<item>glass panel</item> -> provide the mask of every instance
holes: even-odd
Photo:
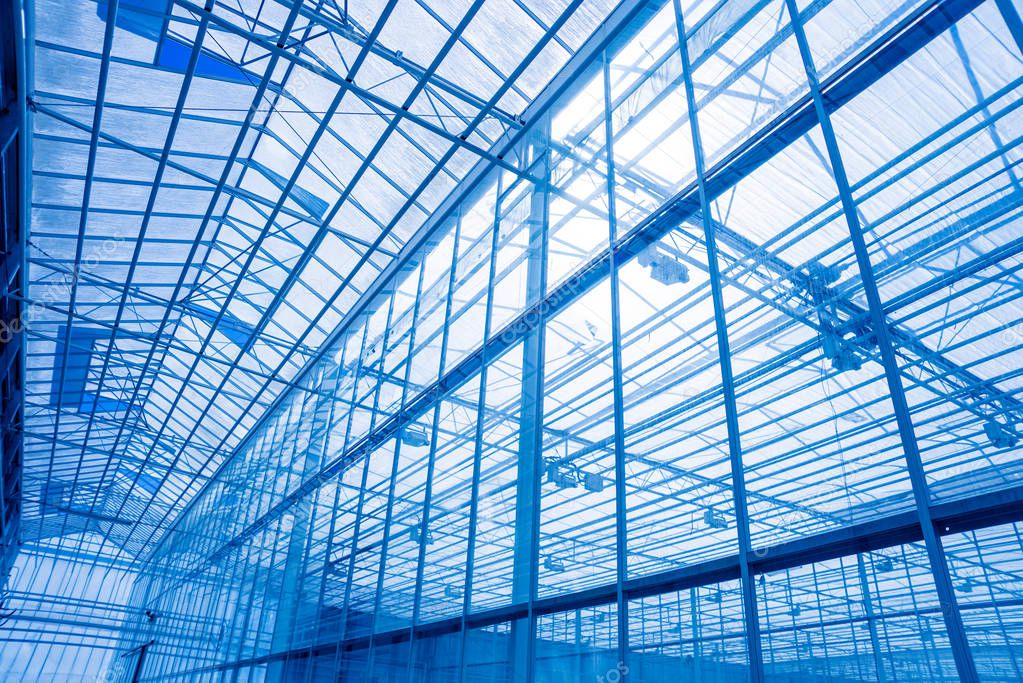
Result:
[[[742,607],[740,591],[735,581],[657,595],[629,602],[630,645],[628,677],[646,681],[725,681],[746,679],[749,675],[742,624]]]
[[[547,323],[545,337],[543,445],[540,496],[539,584],[538,595],[542,597],[615,581],[616,567],[615,457],[610,333],[609,286],[605,281]]]
[[[834,181],[823,155],[824,143],[816,128],[742,180],[734,189],[715,201],[712,218],[719,255],[738,404],[753,546],[769,545],[793,537],[859,522],[914,505],[882,366],[866,315],[867,306]]]
[[[623,268],[620,277],[624,403],[627,541],[629,577],[677,568],[737,552],[732,482],[720,381],[720,368],[704,245],[698,238],[687,244],[672,239],[653,244],[646,253]]]
[[[567,683],[577,681],[621,681],[628,670],[626,664],[620,660],[618,653],[617,609],[612,605],[541,616],[537,621],[535,651],[537,676],[543,680]]]
[[[1019,176],[1023,65],[994,4],[984,5],[937,38],[842,109],[835,120],[836,131],[850,174],[885,306],[932,496],[940,501],[1019,484],[1022,473],[1013,452],[1019,440],[1017,425],[1023,421],[1023,404],[1019,403],[1021,346],[1016,324],[1021,312],[1017,283],[1020,263],[1016,245],[1022,235],[1018,196]],[[909,78],[915,82],[913,97],[902,96]]]

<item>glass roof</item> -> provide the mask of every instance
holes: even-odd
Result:
[[[36,7],[33,195],[25,464],[26,519],[33,520],[27,543],[136,557],[146,549],[289,386],[389,264],[476,164],[497,165],[517,174],[519,160],[499,158],[502,143],[524,126],[523,112],[605,17],[613,2],[494,0],[470,2],[391,1],[348,3],[238,0],[204,5],[184,0],[41,0]]]

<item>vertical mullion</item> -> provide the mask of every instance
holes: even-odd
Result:
[[[916,591],[912,590],[913,578],[910,568],[909,558],[906,557],[905,546],[901,546],[901,561],[905,574],[906,585],[910,588],[909,595],[914,616],[917,627],[922,630],[927,622],[921,616]],[[926,673],[929,678],[934,678],[934,668],[931,661],[931,654],[938,669],[939,678],[943,678],[940,654],[930,652],[922,659],[926,667]],[[889,659],[889,666],[893,679],[897,674],[894,662]],[[881,621],[885,634],[886,644],[890,645],[886,623]],[[933,634],[931,638],[933,643]]]
[[[328,525],[327,533],[324,543],[324,552],[316,607],[320,611],[315,621],[317,631],[321,620],[325,595],[327,578],[331,565],[330,559],[343,485],[345,470],[336,477],[336,488]],[[349,347],[342,338],[341,347],[341,355],[337,362],[337,369],[335,373],[335,382],[330,394],[331,407],[329,419],[325,427],[326,431],[324,438],[324,454],[329,449],[331,432],[333,428],[334,416],[338,401],[337,392],[342,373],[346,363]],[[313,649],[316,644],[316,635],[314,630],[306,656],[307,664],[306,668],[305,683],[308,683],[315,667],[315,660],[313,656]]]
[[[241,596],[246,571],[246,567],[239,561],[231,562],[230,579],[228,586],[228,591],[226,603],[233,600],[233,607],[230,617],[230,625],[228,625],[228,618],[225,611],[222,626],[223,630],[218,643],[218,651],[215,656],[218,656],[223,663],[228,661],[232,635],[234,631],[240,609],[242,605]],[[227,681],[228,675],[227,669],[222,669],[220,678],[222,682]],[[237,586],[237,590],[232,590],[232,586]]]
[[[829,652],[827,630],[824,621],[824,606],[821,599],[822,592],[820,579],[818,575],[818,567],[817,563],[811,563],[811,569],[814,586],[818,625],[820,629],[823,648],[824,660],[824,675],[826,679],[831,678],[831,663]],[[811,651],[811,662],[816,658]]]
[[[272,579],[279,553],[284,555],[285,567],[288,560],[287,556],[290,548],[290,535],[294,530],[294,526],[286,533],[289,538],[284,539],[284,525],[285,515],[280,515],[277,520],[277,526],[271,538],[268,563],[262,601],[256,628],[252,656],[258,658],[262,632],[262,626],[268,619],[267,612],[271,603],[275,602],[276,606],[273,610],[274,626],[271,631],[271,640],[267,650],[272,649],[272,634],[282,607],[281,595],[272,593],[275,584]],[[280,481],[282,470],[288,471],[281,495],[286,495],[291,473],[294,471],[301,441],[301,420],[304,407],[311,398],[308,392],[301,400],[293,403],[289,412],[288,419],[283,421],[282,429],[283,435],[282,439],[286,439],[291,429],[298,429],[294,439],[289,440],[288,455],[279,458],[273,479],[276,491],[276,482]],[[273,495],[269,504],[273,506]],[[283,539],[284,547],[280,547]]]
[[[298,612],[302,579],[315,526],[316,495],[315,491],[299,501],[295,507],[284,553],[283,579],[280,593],[277,597],[277,607],[271,632],[268,653],[273,654],[277,651],[287,651],[291,644]],[[297,411],[296,419],[303,421],[304,408],[309,405],[312,411],[309,421],[308,443],[302,449],[294,448],[291,469],[297,470],[300,482],[307,476],[318,435],[317,418],[320,414],[324,396],[314,389],[307,392],[302,408]],[[275,671],[285,672],[287,659],[283,658],[268,665],[268,675],[272,678]],[[319,458],[323,453],[318,453],[313,468],[318,468]],[[300,432],[295,441],[296,445],[302,444]]]
[[[739,424],[722,287],[715,236],[705,184],[705,162],[699,128],[697,106],[680,0],[673,0],[679,49],[690,122],[709,277],[715,321],[722,385],[722,393],[726,419],[734,511],[736,518],[739,565],[749,672],[752,683],[761,683],[764,679],[763,657],[761,645],[756,590],[750,563],[751,544],[746,496],[745,475],[743,467]]]
[[[346,570],[344,596],[342,603],[339,631],[332,670],[336,672],[340,665],[344,641],[347,635],[347,626],[356,552],[362,523],[371,455],[371,450],[362,459],[363,468],[360,482],[355,521],[353,526]],[[369,331],[370,317],[367,315],[359,344],[359,352],[356,358],[355,371],[351,393],[351,400],[342,448],[342,452],[347,451],[358,398],[359,386],[363,370],[362,360],[365,353]],[[327,561],[333,566],[328,549]]]
[[[324,558],[321,568],[321,573],[317,598],[315,605],[318,613],[313,623],[312,635],[305,655],[306,663],[306,673],[304,677],[304,683],[309,683],[313,674],[316,663],[313,653],[314,648],[317,643],[317,638],[316,634],[320,627],[323,611],[327,577],[330,570],[330,556],[332,549],[332,541],[336,528],[336,521],[338,515],[344,472],[338,476],[329,520],[327,527],[327,533],[324,542]]]
[[[527,483],[531,488],[533,505],[529,519],[529,585],[527,650],[528,654],[527,683],[536,681],[536,643],[537,615],[534,607],[538,594],[539,552],[543,500],[541,490],[544,413],[547,314],[541,312],[538,317],[531,360],[535,365],[533,404],[529,407],[533,412],[530,450],[526,454],[530,467]],[[540,148],[543,161],[540,176],[542,184],[533,195],[530,220],[531,228],[530,249],[537,248],[536,260],[529,265],[537,270],[527,280],[532,279],[532,291],[527,292],[528,296],[536,295],[536,301],[542,301],[547,291],[550,187],[552,166],[551,159],[551,122],[549,117],[539,126]]]
[[[333,398],[340,372],[340,363],[336,369],[325,368],[316,397],[315,409],[312,418],[314,424],[307,450],[315,453],[315,468],[319,468],[326,454],[332,420],[336,404]],[[293,652],[296,632],[300,624],[300,607],[302,603],[302,589],[308,572],[318,521],[320,488],[310,493],[309,510],[306,514],[307,533],[301,557],[296,573],[295,604],[288,607],[291,621],[285,647],[289,653]],[[304,479],[307,475],[311,459],[306,454],[302,475]],[[287,662],[292,656],[284,657],[285,671]],[[295,528],[293,524],[292,534]]]
[[[872,598],[862,553],[857,553],[856,558],[858,575],[861,589],[863,606],[867,623],[875,669],[877,683],[886,683],[886,676],[884,670],[883,662]]]
[[[368,678],[372,679],[375,666],[375,637],[385,580],[395,494],[399,470],[402,441],[400,437],[395,440],[392,455],[392,461],[388,485],[388,499],[386,504],[376,589],[374,599],[374,607],[371,617],[371,631],[369,635]],[[419,313],[422,300],[426,268],[425,261],[419,268],[415,300],[412,307],[408,351],[406,355],[401,397],[399,409],[404,411],[407,399],[413,358],[415,347]],[[397,298],[397,289],[392,294],[385,332],[383,337],[380,364],[381,372],[379,388],[383,386],[388,346],[393,321],[394,303]],[[374,405],[370,430],[372,434],[378,407],[379,390]]]
[[[228,660],[227,664],[231,669],[231,683],[237,683],[239,679],[239,667],[238,662],[243,658],[247,632],[252,614],[256,591],[260,565],[258,562],[254,563],[246,562],[245,577],[249,579],[251,584],[248,591],[248,598],[245,602],[244,615],[237,626],[239,639],[233,660]],[[237,553],[241,556],[244,550],[243,546],[238,548]],[[239,557],[238,561],[244,561],[243,557]],[[251,569],[251,573],[247,570]]]
[[[413,683],[413,674],[415,669],[417,641],[415,628],[419,621],[421,611],[422,589],[426,558],[426,550],[430,536],[429,527],[438,443],[438,433],[443,395],[433,396],[434,401],[430,449],[428,459],[422,513],[420,517],[421,524],[413,601],[409,649],[410,663],[408,670],[408,683]],[[438,378],[444,377],[451,320],[452,302],[462,225],[461,206],[454,221],[452,252],[448,277],[438,370]]]
[[[860,653],[859,640],[856,636],[854,629],[856,624],[856,619],[853,612],[853,606],[854,600],[850,593],[850,589],[847,568],[847,556],[839,558],[838,565],[842,580],[841,583],[843,593],[845,610],[847,618],[849,639],[852,645],[853,651],[853,660],[856,665],[856,675],[862,678],[864,676],[862,660]]]
[[[625,482],[625,467],[623,373],[619,269],[614,257],[614,249],[617,239],[617,221],[615,163],[613,140],[610,64],[610,57],[605,48],[603,55],[604,118],[609,241],[608,245],[610,272],[613,407],[615,463],[616,548],[616,588],[618,639],[618,654],[620,670],[628,671],[628,604],[624,596],[623,584],[628,574],[627,533],[627,506]]]
[[[540,492],[543,410],[546,313],[542,307],[537,312],[533,327],[527,333],[523,342],[520,424],[519,434],[512,586],[512,602],[526,605],[526,616],[512,622],[512,678],[532,683],[535,677],[535,641],[536,619],[534,604],[537,594],[541,496]],[[548,212],[550,173],[550,120],[539,122],[532,146],[533,160],[543,159],[539,185],[532,189],[530,212],[528,221],[529,239],[527,248],[526,307],[542,300],[546,291]]]
[[[794,0],[785,0],[829,158],[855,255],[871,321],[894,410],[916,506],[916,512],[922,531],[934,582],[957,670],[963,683],[976,683],[979,678],[966,636],[957,600],[951,580],[941,539],[936,531],[931,514],[929,489],[892,342],[855,203],[830,117],[824,105],[815,66],[799,12]]]
[[[235,651],[234,661],[228,660],[228,664],[232,666],[231,682],[237,683],[239,675],[239,669],[237,662],[243,658],[246,632],[248,628],[256,592],[256,580],[259,575],[259,560],[254,564],[248,562],[244,556],[246,547],[250,548],[262,535],[257,533],[246,544],[240,545],[236,548],[237,561],[245,563],[246,569],[243,575],[246,579],[251,576],[251,585],[248,601],[246,599],[244,614],[238,627],[239,639],[238,645]],[[268,448],[276,448],[277,432],[281,421],[276,419],[273,423],[273,435],[266,444]],[[269,468],[265,468],[263,472],[263,477],[260,481],[260,489],[265,490],[268,478]],[[257,494],[257,516],[262,503],[262,496]],[[231,626],[233,632],[236,626]],[[247,570],[252,569],[251,575]]]
[[[503,176],[498,174],[495,192],[494,220],[492,224],[491,245],[489,260],[483,336],[479,391],[477,399],[477,410],[474,437],[474,447],[466,562],[463,590],[463,606],[460,627],[461,631],[458,672],[458,683],[464,683],[465,651],[467,640],[467,620],[472,607],[473,578],[475,567],[476,531],[478,520],[479,492],[482,464],[482,457],[489,363],[493,362],[486,352],[491,331],[497,256],[500,239],[500,224],[503,184]]]
[[[401,438],[396,438],[392,447],[392,456],[381,542],[381,550],[374,596],[374,606],[370,616],[370,627],[368,653],[367,678],[372,680],[375,666],[375,638],[378,614],[380,610],[388,553],[395,492],[401,449]],[[382,336],[379,363],[379,369],[367,438],[373,433],[379,408],[379,399],[384,387],[390,335],[398,292],[396,287],[391,293],[384,331]],[[405,380],[403,384],[401,408],[404,408],[405,394],[407,390],[419,304],[422,294],[424,267],[420,267],[416,298],[413,307],[410,333],[409,351],[405,361]],[[366,456],[367,464],[378,451],[374,448]]]
[[[994,577],[990,574],[990,569],[985,559],[981,544],[977,536],[976,530],[971,530],[970,539],[973,543],[982,572],[989,599],[1003,639],[1006,643],[1009,656],[1016,679],[1023,681],[1023,672],[1017,658],[1017,650],[1010,645],[1011,638],[1001,611],[998,606],[998,602],[993,583]]]

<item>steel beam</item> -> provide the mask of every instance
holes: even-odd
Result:
[[[372,433],[326,464],[321,472],[305,481],[210,557],[211,562],[230,548],[240,545],[299,500],[359,460],[431,408],[438,397],[445,395],[479,372],[483,358],[495,360],[524,338],[534,327],[540,313],[553,318],[606,277],[612,264],[620,266],[683,222],[698,214],[700,208],[699,187],[693,183],[625,235],[615,244],[611,253],[600,254],[546,294],[544,299],[530,306],[499,330],[482,346],[425,389],[400,412],[383,421]],[[874,83],[979,5],[982,0],[933,0],[907,16],[863,50],[859,56],[820,84],[825,112],[835,111]],[[705,194],[708,202],[721,195],[792,142],[799,139],[817,125],[812,96],[806,95],[754,134],[730,154],[706,170]]]
[[[837,529],[761,549],[750,562],[752,573],[759,575],[922,541],[924,533],[916,512],[904,512],[865,523]],[[931,506],[931,518],[938,533],[945,536],[1023,521],[1023,486]],[[737,553],[729,556],[674,570],[628,579],[624,584],[624,599],[635,600],[740,579],[740,560]],[[277,652],[177,673],[179,677],[195,676],[201,673],[232,670],[285,658],[312,658],[338,650],[349,651],[363,649],[369,645],[369,637],[352,637],[295,651]],[[533,609],[537,615],[554,614],[570,610],[612,604],[616,601],[617,587],[614,582],[570,594],[540,599],[534,602]],[[526,617],[529,608],[528,603],[517,602],[506,606],[469,615],[463,628],[477,629]],[[463,627],[462,617],[455,617],[417,625],[413,628],[418,639],[458,632]],[[411,637],[410,628],[376,634],[376,644],[405,642]]]
[[[872,330],[876,339],[905,455],[905,459],[931,569],[945,624],[959,676],[964,683],[979,683],[979,678],[966,635],[940,536],[935,530],[929,506],[931,497],[895,352],[894,341],[883,311],[883,306],[863,232],[856,203],[853,198],[829,112],[825,107],[820,84],[810,49],[795,0],[785,0],[809,84],[818,121],[824,138],[833,177],[837,185],[869,310]]]

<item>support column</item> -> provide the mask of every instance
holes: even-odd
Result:
[[[715,236],[705,184],[705,162],[700,134],[695,94],[685,34],[684,22],[679,0],[674,1],[680,55],[689,112],[708,269],[716,327],[716,333],[722,382],[723,397],[728,435],[728,444],[734,509],[736,520],[744,623],[749,669],[749,678],[752,683],[763,683],[764,672],[755,584],[750,564],[751,546],[745,482],[734,382]]]
[[[870,590],[865,565],[862,554],[857,554],[856,559],[864,610],[867,622],[876,674],[876,680],[880,683],[886,683],[886,677],[884,671],[883,662]]]
[[[289,539],[283,574],[282,589],[272,635],[270,653],[286,651],[291,647],[300,613],[304,611],[307,615],[317,609],[302,592],[301,583],[307,562],[313,517],[317,497],[315,493],[302,499],[294,508],[294,520]],[[303,481],[319,470],[323,457],[335,405],[334,397],[339,369],[326,370],[319,385],[317,395],[313,397],[314,407],[309,441],[303,455],[299,481]],[[269,665],[268,674],[270,680],[275,680],[286,672],[286,660],[278,660]]]
[[[613,409],[615,464],[616,534],[616,581],[618,669],[622,671],[629,671],[628,604],[624,597],[623,584],[628,577],[626,476],[625,468],[623,370],[619,271],[612,254],[617,237],[617,218],[615,165],[609,54],[605,49],[603,58],[604,114],[608,213],[609,225],[610,278],[611,308]]]
[[[540,488],[542,472],[542,434],[543,420],[545,316],[541,310],[523,339],[523,352],[514,539],[512,589],[512,602],[528,604],[527,616],[511,623],[511,646],[512,680],[530,683],[534,680],[535,615],[532,607],[537,591],[539,551],[540,505]],[[533,160],[542,158],[537,169],[541,183],[533,191],[528,222],[529,237],[527,250],[526,307],[539,301],[546,291],[548,212],[550,163],[549,154],[550,123],[546,121],[539,126],[530,149]]]
[[[936,590],[957,669],[962,683],[979,683],[978,675],[969,646],[946,560],[942,542],[935,529],[930,510],[930,494],[891,338],[861,225],[829,114],[824,104],[813,59],[795,0],[785,0],[804,67],[841,202],[869,310],[871,325],[878,343],[880,359],[884,370],[905,455],[905,459]]]
[[[427,560],[427,546],[429,542],[434,484],[443,397],[438,397],[433,412],[425,488],[421,518],[421,530],[418,552],[413,604],[412,627],[410,636],[408,682],[414,683],[416,662],[432,662],[438,645],[436,640],[427,639],[425,651],[420,651],[422,641],[417,639],[414,627],[420,623],[421,617],[424,578]],[[444,376],[447,369],[447,353],[450,339],[451,319],[459,253],[462,231],[462,217],[460,208],[456,215],[453,231],[452,251],[445,295],[445,305],[438,366],[438,377]],[[429,666],[424,666],[427,677],[431,672]],[[454,661],[460,661],[460,654],[456,654]]]
[[[482,354],[479,391],[477,401],[471,491],[466,560],[466,569],[464,577],[458,676],[457,683],[463,683],[465,679],[465,655],[468,642],[468,631],[467,622],[472,606],[472,596],[474,581],[477,526],[479,517],[479,500],[482,469],[483,440],[486,421],[488,371],[489,367],[487,349],[491,334],[494,299],[493,295],[496,275],[497,255],[500,245],[500,220],[504,184],[500,173],[497,180],[489,257]]]
[[[347,634],[351,596],[357,546],[363,521],[371,454],[367,453],[361,463],[362,468],[355,511],[355,519],[351,535],[347,542],[347,560],[343,554],[336,563],[330,559],[333,549],[333,532],[327,543],[323,581],[327,581],[327,572],[337,573],[337,565],[344,559],[344,591],[339,617],[337,646],[335,650],[332,665],[327,669],[333,675],[342,670],[343,660],[343,650],[341,646]],[[354,373],[344,435],[341,441],[341,449],[346,452],[351,444],[351,432],[359,396],[360,381],[366,369],[362,361],[366,352],[369,333],[368,318],[359,341],[357,355],[349,367],[354,368]],[[323,609],[325,590],[325,584],[321,589],[320,605]],[[342,370],[349,361],[346,357],[341,366]]]

